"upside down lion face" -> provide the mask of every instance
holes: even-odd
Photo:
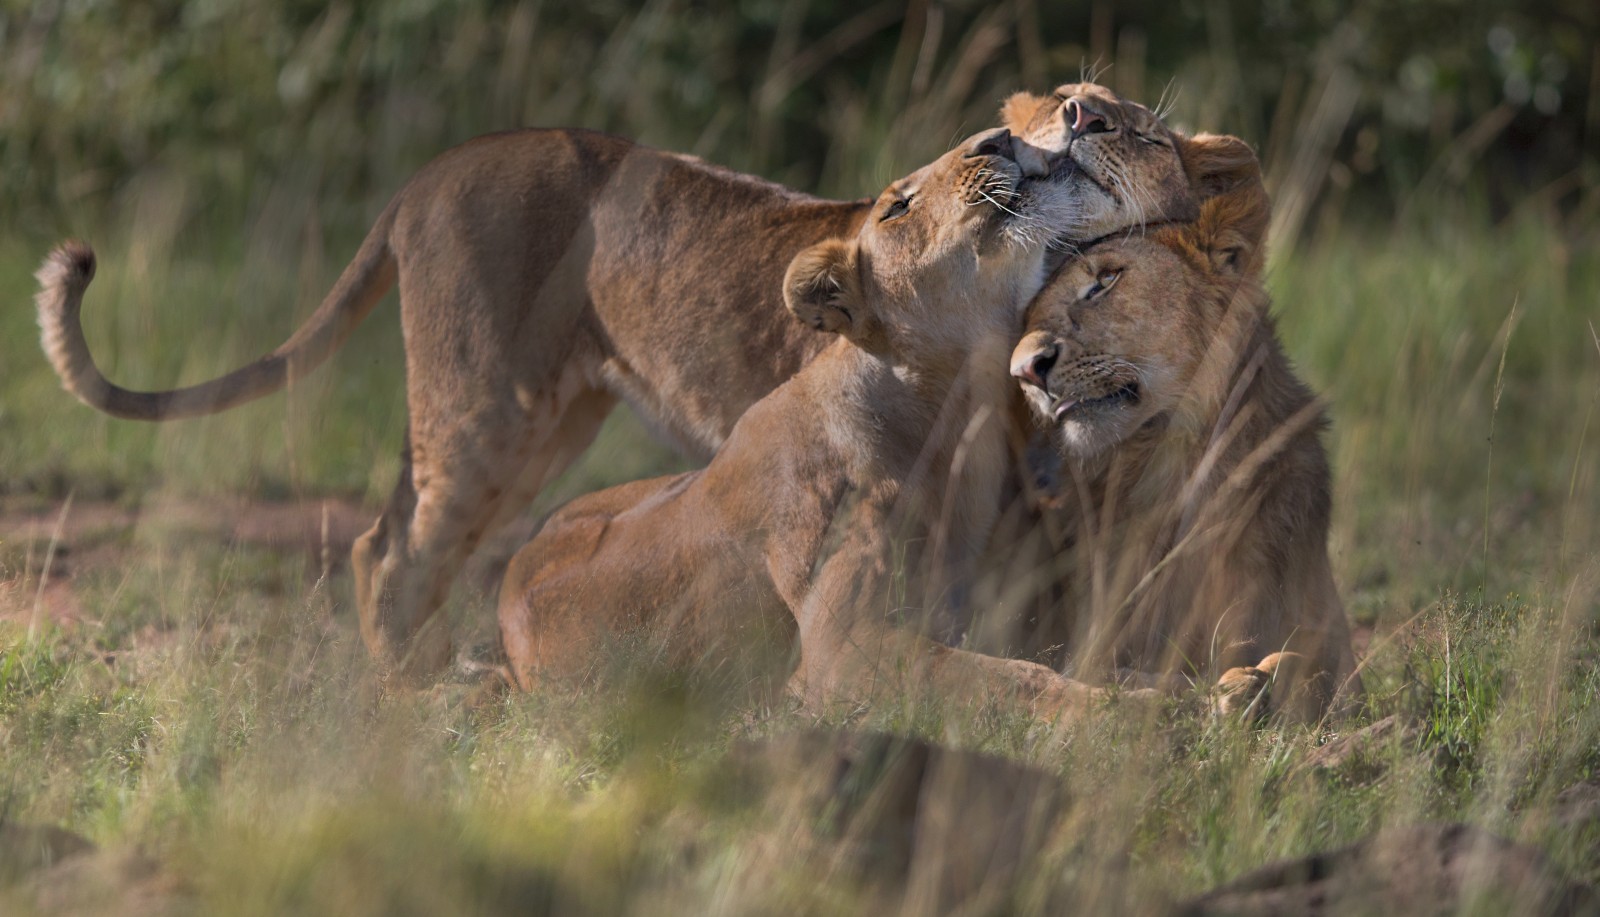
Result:
[[[1230,190],[1241,182],[1259,181],[1259,166],[1249,146],[1235,137],[1206,134],[1187,136],[1169,129],[1155,113],[1094,83],[1062,84],[1050,97],[1019,93],[1009,98],[1002,110],[1002,120],[1029,150],[1039,150],[1051,173],[1048,180],[1061,186],[1079,204],[1079,222],[1062,228],[1061,237],[1069,242],[1092,241],[1122,230],[1165,222],[1193,220],[1205,199]]]

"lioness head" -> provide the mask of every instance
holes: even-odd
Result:
[[[1267,199],[1257,185],[1203,202],[1195,223],[1164,226],[1146,236],[1117,237],[1086,248],[1080,257],[1062,266],[1028,308],[1025,335],[1013,351],[1011,369],[1036,412],[1059,429],[1061,445],[1069,455],[1087,459],[1123,441],[1161,414],[1181,423],[1198,424],[1222,392],[1222,380],[1200,375],[1218,368],[1204,364],[1209,354],[1221,356],[1229,337],[1221,331],[1231,314],[1264,304],[1259,285],[1262,245],[1269,214]]]
[[[1062,84],[1050,97],[1017,92],[1002,107],[1002,123],[1031,150],[1042,151],[1056,181],[1064,185],[1079,203],[1082,212],[1076,225],[1062,227],[1062,236],[1073,241],[1093,240],[1129,227],[1172,221],[1193,221],[1203,200],[1230,191],[1242,183],[1260,182],[1259,164],[1251,148],[1236,137],[1206,134],[1188,137],[1169,129],[1152,111],[1093,83]]]
[[[798,319],[817,330],[838,333],[869,352],[902,356],[931,348],[968,348],[976,336],[1014,322],[1019,308],[1041,284],[1043,252],[1057,225],[1070,217],[1075,205],[1059,186],[1028,179],[1019,165],[1009,130],[997,129],[975,135],[933,163],[891,184],[879,197],[855,238],[819,242],[793,258],[783,283],[786,304]]]

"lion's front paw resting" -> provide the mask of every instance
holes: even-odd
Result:
[[[1306,690],[1300,673],[1306,658],[1297,653],[1280,652],[1269,655],[1253,666],[1236,667],[1223,672],[1214,689],[1214,711],[1219,717],[1240,716],[1252,721],[1268,713],[1284,709],[1286,701]]]

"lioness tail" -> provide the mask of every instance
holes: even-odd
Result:
[[[79,321],[83,295],[95,273],[95,256],[88,244],[68,240],[51,252],[35,275],[42,288],[35,296],[43,348],[66,389],[90,406],[122,419],[157,420],[199,416],[218,412],[277,391],[317,367],[342,344],[393,283],[396,264],[386,241],[394,209],[391,205],[369,233],[362,246],[313,315],[280,348],[250,364],[206,382],[168,391],[140,392],[119,387],[105,378],[90,353]]]

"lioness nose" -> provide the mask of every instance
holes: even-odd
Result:
[[[1015,160],[1025,177],[1036,178],[1048,176],[1052,170],[1052,157],[1049,152],[1031,144],[1022,138],[1012,137],[1012,146]]]
[[[1058,343],[1052,342],[1046,345],[1021,346],[1014,355],[1010,368],[1011,374],[1022,382],[1047,391],[1047,377],[1059,357],[1060,347]]]
[[[1005,159],[1014,161],[1016,157],[1013,147],[1013,139],[1009,130],[1005,128],[998,128],[975,137],[972,149],[964,158],[973,158],[987,156],[998,156]]]
[[[1085,134],[1106,132],[1113,128],[1104,114],[1074,97],[1066,102],[1064,116],[1074,139]]]

